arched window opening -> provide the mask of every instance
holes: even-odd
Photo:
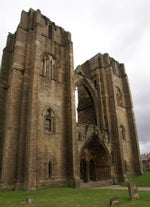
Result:
[[[42,61],[41,68],[41,75],[50,79],[55,80],[56,66],[57,66],[56,61],[51,55],[44,55],[44,57]]]
[[[55,128],[55,117],[53,111],[51,109],[47,109],[47,112],[45,116],[45,131],[48,132],[53,132],[54,134]]]

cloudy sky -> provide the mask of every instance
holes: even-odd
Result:
[[[22,10],[28,11],[30,7],[35,10],[40,9],[42,13],[58,25],[71,32],[74,45],[74,65],[75,67],[93,56],[99,52],[102,53],[109,53],[109,55],[121,63],[125,63],[126,70],[129,80],[133,100],[139,140],[140,144],[141,153],[145,153],[150,152],[150,72],[150,0],[51,0],[12,0],[14,1],[6,0],[1,2],[0,13],[0,58],[5,45],[8,32],[14,33],[19,22],[20,18],[20,14]]]

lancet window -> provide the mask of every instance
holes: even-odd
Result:
[[[45,116],[45,124],[44,128],[45,126],[45,131],[48,132],[54,133],[55,131],[55,117],[54,113],[51,109],[47,109],[47,112]]]
[[[48,78],[53,80],[55,79],[56,67],[57,66],[56,61],[52,56],[48,55],[44,55],[42,62],[41,69],[41,75],[45,77],[49,77]]]

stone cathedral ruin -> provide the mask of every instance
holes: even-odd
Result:
[[[22,11],[20,22],[14,34],[9,33],[7,40],[6,46],[3,51],[0,78],[0,189],[20,189],[33,190],[41,188],[57,187],[66,186],[79,187],[83,185],[100,185],[115,184],[125,180],[132,175],[137,175],[142,174],[138,140],[131,96],[127,75],[125,71],[124,65],[115,60],[108,55],[99,53],[79,66],[74,71],[73,60],[73,45],[71,39],[71,34],[58,26],[48,18],[41,14],[40,10],[35,11],[30,8],[29,12]],[[75,91],[78,91],[78,103],[77,110],[78,122],[76,122]]]

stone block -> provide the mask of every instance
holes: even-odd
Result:
[[[139,198],[139,196],[137,186],[135,182],[133,181],[132,181],[128,183],[128,187],[129,195],[131,200],[138,200]]]

